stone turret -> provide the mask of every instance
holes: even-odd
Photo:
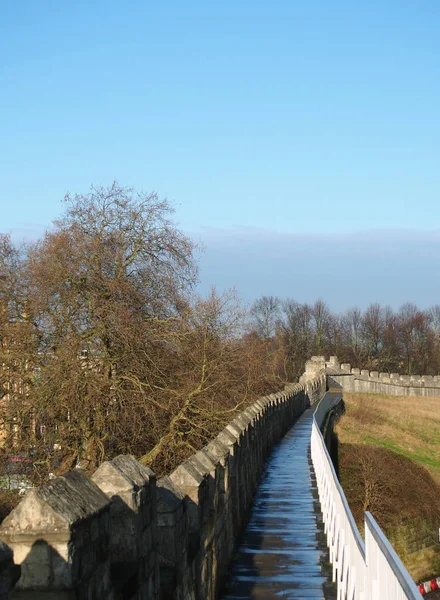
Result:
[[[314,356],[306,362],[305,368],[305,372],[300,379],[300,383],[306,383],[311,380],[314,379],[325,370],[326,366],[325,356]]]

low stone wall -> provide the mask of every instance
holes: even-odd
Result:
[[[336,381],[341,384],[346,392],[368,393],[388,395],[405,396],[440,396],[440,376],[415,375],[409,376],[396,373],[384,373],[362,369],[352,368],[350,364],[346,363],[339,364],[336,357],[330,357],[330,361],[325,363],[326,372]]]
[[[87,599],[104,600],[212,600],[218,598],[235,544],[246,522],[254,491],[270,449],[309,405],[322,397],[326,387],[324,371],[318,371],[300,384],[286,386],[284,391],[259,399],[239,415],[207,446],[189,458],[167,477],[157,480],[152,470],[141,465],[131,456],[119,456],[102,464],[90,479],[80,471],[68,473],[30,491],[0,526],[0,538],[4,543],[0,557],[0,599],[21,598],[48,600]],[[21,577],[11,593],[15,573],[9,548],[13,551],[15,564],[21,569]]]

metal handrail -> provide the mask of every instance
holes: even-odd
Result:
[[[420,600],[421,596],[411,577],[384,534],[370,513],[365,513],[365,544],[360,534],[335,471],[321,432],[321,428],[329,411],[342,400],[342,390],[332,386],[332,391],[326,393],[318,405],[314,413],[311,438],[311,455],[316,477],[319,496],[331,562],[333,566],[333,581],[337,583],[337,600]]]

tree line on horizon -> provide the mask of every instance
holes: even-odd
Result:
[[[324,300],[320,299],[313,304],[301,303],[291,299],[284,301],[275,296],[263,296],[254,303],[251,310],[252,326],[256,335],[271,345],[274,353],[281,352],[285,379],[296,380],[303,372],[305,361],[314,355],[337,355],[340,361],[350,363],[353,367],[385,372],[412,375],[440,375],[440,305],[434,305],[424,311],[411,302],[404,303],[398,310],[372,302],[364,311],[354,306],[341,314],[332,312]]]
[[[8,234],[0,234],[0,462],[18,458],[32,461],[32,480],[37,483],[78,466],[91,473],[102,461],[120,454],[132,454],[159,474],[168,472],[211,440],[236,415],[259,396],[279,390],[288,382],[297,381],[312,354],[335,354],[354,366],[402,372],[438,373],[440,362],[440,306],[424,312],[407,303],[398,311],[372,304],[364,313],[354,308],[339,316],[332,313],[322,299],[311,305],[264,295],[248,310],[232,290],[219,295],[215,290],[203,298],[194,293],[198,274],[194,243],[177,228],[172,220],[173,208],[166,200],[114,184],[108,187],[92,188],[90,193],[64,197],[64,212],[39,241],[16,247]]]

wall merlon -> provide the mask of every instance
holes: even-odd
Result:
[[[242,412],[233,419],[232,423],[233,423],[238,427],[240,428],[242,432],[245,432],[249,425],[251,420],[248,415],[247,415]]]
[[[169,477],[173,483],[185,491],[190,488],[199,488],[204,482],[206,475],[203,467],[199,468],[195,465],[193,460],[187,459],[172,472]]]
[[[285,387],[284,391],[288,393],[289,395],[292,394],[293,394],[304,389],[304,385],[302,384],[297,384],[287,384]]]
[[[251,406],[247,408],[244,412],[249,418],[249,423],[254,423],[259,418],[260,414],[260,409],[256,408],[251,405]]]
[[[134,581],[139,590],[144,590],[146,586],[150,586],[153,597],[157,597],[159,592],[158,565],[156,549],[157,541],[156,487],[156,476],[149,468],[139,463],[132,455],[120,455],[109,461],[103,462],[91,478],[111,499],[110,515],[111,519],[110,530],[110,555],[112,566],[112,578],[114,589],[120,590]]]
[[[76,590],[80,595],[83,588],[100,597],[108,596],[109,600],[113,598],[110,574],[110,500],[97,486],[80,471],[74,471],[60,477],[56,478],[29,492],[23,500],[4,521],[0,528],[0,538],[13,550],[15,563],[21,565],[21,576],[16,587],[23,590],[45,589],[50,588],[56,590]],[[96,548],[102,548],[101,552],[97,552]]]
[[[230,455],[230,449],[217,438],[216,438],[208,444],[205,448],[208,453],[216,460],[218,460],[224,467]]]
[[[209,475],[214,475],[216,471],[217,467],[219,463],[212,458],[204,448],[196,453],[194,457],[203,467]]]
[[[269,402],[272,406],[277,404],[278,400],[278,396],[275,394],[268,394],[270,395],[266,396],[268,398]]]
[[[336,373],[329,368],[329,375],[343,387],[347,392],[372,393],[389,395],[418,396],[416,395],[429,396],[440,395],[440,376],[436,376],[402,375],[398,373],[392,373],[372,371],[367,376],[368,370],[361,370],[359,374],[356,369],[348,370],[348,363],[341,364],[341,369],[344,373]],[[346,375],[349,371],[352,375]]]
[[[137,461],[134,456],[127,455],[115,457],[112,461],[106,461],[102,463],[91,477],[91,480],[110,498],[116,495],[124,494],[124,500],[134,511],[138,507],[129,499],[133,500],[133,495],[150,484],[154,484],[156,477],[154,473],[148,467],[144,466]]]
[[[240,443],[241,437],[242,437],[244,432],[240,424],[239,424],[234,421],[233,421],[227,425],[225,429],[221,433],[225,432],[226,433],[230,436],[234,438],[234,442]],[[223,442],[224,444],[224,439]]]
[[[55,526],[57,531],[68,531],[71,527],[84,520],[90,518],[101,511],[109,508],[110,500],[94,483],[81,472],[77,470],[51,480],[39,487],[31,490],[24,499],[5,519],[0,527],[0,538],[7,534],[27,531],[38,533],[52,532]]]
[[[227,447],[232,455],[236,453],[238,448],[239,448],[242,435],[241,434],[242,432],[234,434],[229,428],[230,424],[219,433],[216,439],[221,443]],[[235,428],[236,431],[236,425]]]
[[[265,406],[264,402],[260,399],[257,399],[252,406],[256,408],[261,414],[263,414],[265,407]]]
[[[338,369],[340,368],[340,364],[337,356],[330,356],[329,359],[328,363],[325,364],[328,365],[330,367]]]

